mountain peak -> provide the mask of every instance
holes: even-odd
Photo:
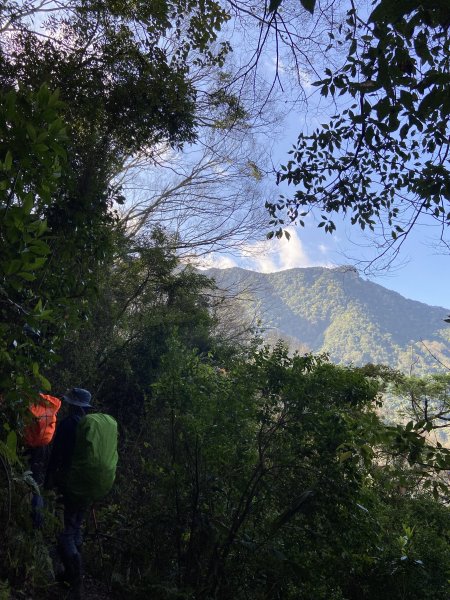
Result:
[[[317,267],[297,268],[271,273],[259,273],[237,267],[226,269],[208,269],[207,274],[214,278],[222,289],[232,289],[234,293],[245,290],[245,309],[250,318],[258,317],[267,336],[271,341],[276,335],[289,341],[291,346],[316,352],[328,352],[332,361],[342,363],[362,364],[368,362],[388,364],[392,367],[417,373],[443,370],[445,364],[450,366],[450,326],[443,321],[450,314],[448,309],[430,306],[420,302],[407,299],[395,292],[362,278],[352,265],[333,268]]]

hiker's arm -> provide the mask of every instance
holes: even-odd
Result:
[[[55,435],[53,440],[50,458],[48,465],[45,482],[45,488],[48,489],[54,487],[56,483],[56,476],[59,471],[64,468],[64,464],[67,453],[67,445],[73,437],[71,430],[73,429],[70,419],[66,418],[58,424]]]
[[[57,482],[55,479],[59,471],[66,472],[69,468],[71,463],[73,451],[75,446],[76,433],[76,429],[80,419],[79,415],[71,415],[63,420],[57,427],[50,459],[47,471],[45,486],[47,489],[54,486]]]

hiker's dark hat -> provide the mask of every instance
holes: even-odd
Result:
[[[91,393],[87,390],[80,388],[71,388],[67,393],[61,397],[66,402],[73,405],[83,407],[91,407]]]

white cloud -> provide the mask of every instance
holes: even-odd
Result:
[[[312,89],[313,85],[312,87],[313,80],[310,73],[300,68],[298,68],[298,77],[301,84],[305,89]]]
[[[245,248],[244,257],[241,263],[243,267],[253,270],[266,273],[295,268],[312,266],[312,262],[308,256],[305,250],[296,228],[290,227],[286,229],[290,235],[289,241],[286,237],[256,243],[249,245]]]
[[[289,240],[284,237],[280,240],[279,249],[281,268],[286,269],[311,266],[312,264],[303,246],[303,244],[295,228],[287,228],[290,235]]]
[[[303,268],[315,266],[332,267],[336,266],[327,260],[329,249],[324,243],[316,246],[321,258],[313,260],[307,252],[299,235],[299,230],[294,227],[288,227],[287,230],[290,235],[289,241],[286,237],[279,239],[275,238],[251,243],[242,248],[240,256],[235,256],[214,254],[202,259],[200,268],[205,269],[213,267],[222,268],[242,267],[246,269],[264,273],[271,273],[296,268]]]
[[[273,56],[264,61],[264,67],[270,74],[275,73],[284,73],[286,68],[284,63],[280,57]]]
[[[235,267],[240,266],[239,261],[233,257],[229,256],[224,256],[216,254],[211,254],[213,255],[206,256],[196,260],[194,262],[200,269],[219,268],[223,269]]]

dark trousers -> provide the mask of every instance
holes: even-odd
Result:
[[[64,507],[64,530],[60,535],[58,541],[60,550],[64,558],[69,558],[80,553],[82,542],[82,526],[86,511],[86,509],[77,507],[66,503]]]
[[[27,451],[30,469],[34,480],[39,487],[42,488],[44,481],[45,469],[48,457],[48,446],[42,446],[44,447],[30,448]],[[32,494],[31,512],[33,527],[37,529],[41,528],[43,523],[43,518],[44,500],[41,494],[34,490]]]
[[[58,549],[65,569],[64,580],[70,584],[71,588],[68,598],[75,600],[81,600],[83,597],[83,574],[81,553],[82,535],[82,527],[86,509],[74,506],[66,502],[64,508],[64,528],[58,539]]]

